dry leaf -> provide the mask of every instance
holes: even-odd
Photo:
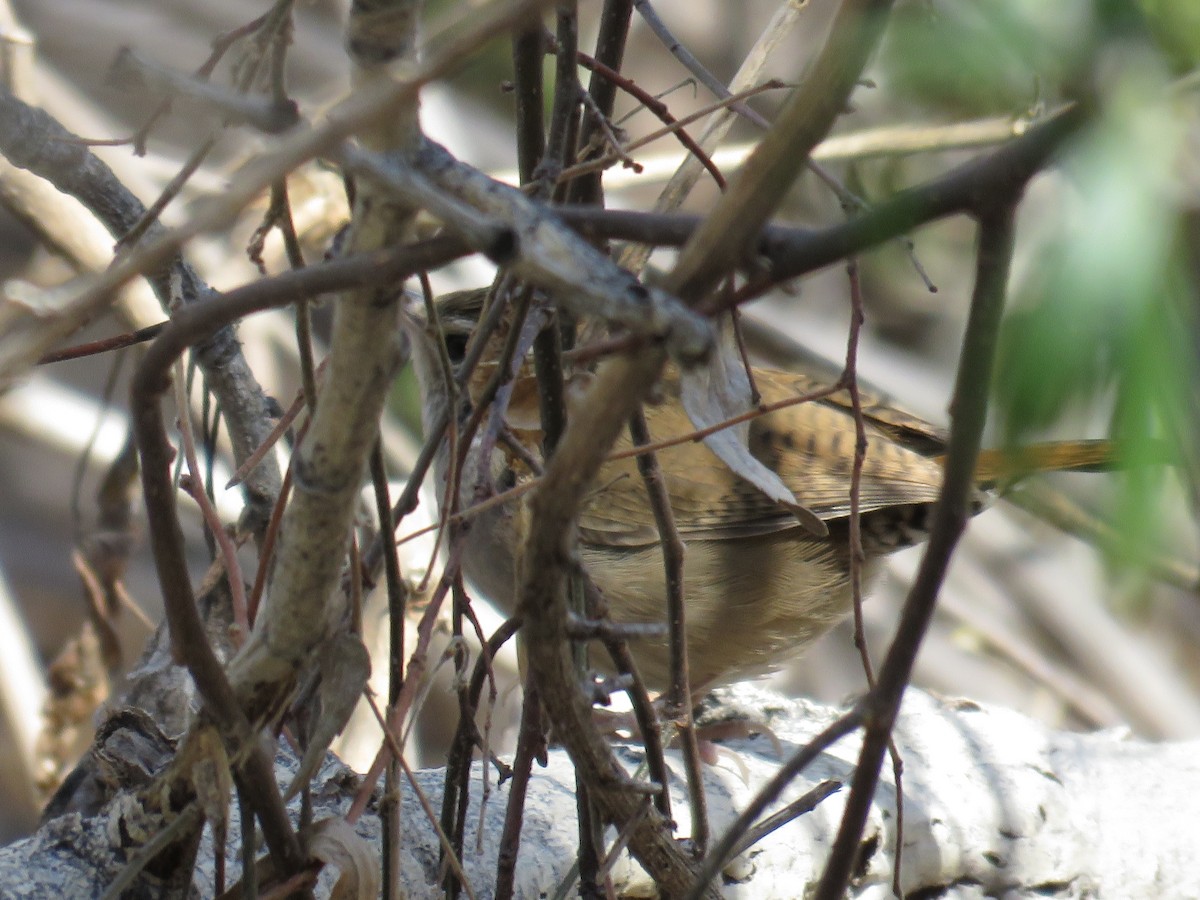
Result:
[[[709,428],[752,409],[750,384],[734,339],[732,326],[726,321],[720,329],[717,347],[707,364],[683,369],[680,374],[682,404],[693,425],[700,430]],[[705,444],[736,474],[791,511],[801,525],[815,535],[823,537],[829,533],[826,525],[810,510],[802,506],[777,474],[754,457],[748,449],[749,421],[713,432],[703,439]]]
[[[357,834],[352,826],[341,817],[330,817],[315,822],[302,836],[312,856],[338,869],[341,874],[331,893],[331,900],[374,900],[379,894],[381,882],[378,854],[369,842]]]

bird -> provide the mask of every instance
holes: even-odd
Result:
[[[749,421],[748,448],[753,457],[776,473],[807,512],[821,521],[817,529],[740,477],[704,443],[687,439],[657,451],[675,524],[685,548],[682,569],[689,668],[693,697],[709,689],[769,674],[794,657],[852,612],[850,490],[858,434],[849,391],[819,374],[754,367],[754,380],[765,407],[816,392],[821,398],[776,409]],[[859,478],[860,570],[864,594],[889,554],[923,541],[942,482],[947,435],[941,429],[874,395],[862,394],[859,402],[868,443]],[[577,546],[581,564],[605,599],[613,622],[623,625],[663,625],[667,603],[661,540],[648,494],[625,433],[597,475],[578,519]],[[403,313],[427,431],[451,411],[452,395],[461,400],[460,414],[468,414],[495,369],[505,330],[495,331],[464,391],[451,395],[445,366],[460,363],[479,320],[486,289],[447,294],[436,302],[436,323],[413,311]],[[502,493],[536,478],[542,437],[535,377],[526,363],[513,380],[505,416],[505,441],[489,441],[485,455],[478,437],[466,456],[459,481],[462,511],[481,498],[478,488]],[[469,517],[462,562],[466,577],[505,614],[516,612],[518,562],[526,512],[520,499],[488,505]],[[989,488],[1010,477],[1034,471],[1106,469],[1113,453],[1108,441],[1066,441],[1026,448],[1017,454],[985,450],[976,471],[978,490],[972,501],[972,514],[985,508]],[[670,367],[644,409],[652,442],[684,438],[696,431],[682,405],[680,380]],[[671,679],[668,639],[661,629],[630,629],[628,644],[644,683],[652,690],[666,691]],[[567,378],[567,407],[586,401],[587,371]],[[433,464],[442,499],[452,459],[445,440]]]

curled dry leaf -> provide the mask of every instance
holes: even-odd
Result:
[[[337,868],[341,874],[331,893],[331,900],[373,900],[380,894],[381,878],[377,852],[367,840],[357,834],[352,826],[340,817],[329,817],[315,822],[301,835],[312,856]]]
[[[224,828],[228,813],[229,801],[233,787],[233,781],[230,763],[223,744],[215,730],[209,728],[199,733],[199,750],[195,761],[192,766],[192,779],[198,801],[206,819],[216,827]]]

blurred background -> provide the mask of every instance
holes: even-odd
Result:
[[[1197,567],[1197,246],[1200,193],[1197,62],[1200,25],[1189,3],[1143,3],[1127,20],[1082,2],[916,0],[898,3],[883,48],[819,159],[847,192],[867,204],[940,173],[1012,135],[1082,90],[1093,92],[1104,111],[1062,168],[1035,180],[1021,209],[1011,306],[1001,355],[991,445],[1051,438],[1114,437],[1132,467],[1127,473],[1030,478],[974,521],[958,553],[914,681],[927,690],[1013,707],[1056,728],[1123,728],[1150,740],[1200,735],[1200,571]],[[126,441],[128,380],[136,349],[37,368],[0,398],[0,731],[0,792],[13,800],[0,815],[0,840],[13,839],[36,825],[39,780],[47,786],[88,740],[96,709],[113,692],[85,632],[89,602],[71,553],[95,532],[98,487]],[[122,47],[184,71],[200,66],[215,39],[265,11],[268,4],[214,0],[0,0],[1,42],[31,56],[31,76],[18,89],[83,138],[130,137],[159,102],[151,91],[113,85],[106,75]],[[913,412],[944,425],[970,290],[974,228],[954,218],[882,247],[860,259],[867,318],[859,349],[859,376]],[[457,74],[423,94],[423,126],[461,158],[514,181],[510,44],[499,39]],[[784,368],[816,353],[841,365],[850,315],[845,267],[832,267],[750,307],[748,335],[756,358]],[[679,41],[725,84],[787,3],[660,0],[652,5]],[[304,115],[313,116],[348,88],[340,0],[297,3],[287,79]],[[147,204],[219,122],[179,102],[153,129],[144,158],[124,146],[95,149]],[[849,628],[843,625],[773,681],[780,690],[838,703],[864,689],[864,680]],[[623,71],[682,117],[714,101],[636,14]],[[239,335],[259,379],[286,408],[300,386],[291,318],[283,311],[243,322]],[[0,212],[0,274],[6,294],[61,283],[77,273],[21,222]],[[292,179],[293,202],[308,261],[318,261],[346,214],[338,176],[313,165]],[[136,544],[122,583],[145,619],[125,608],[117,621],[123,666],[132,665],[161,609],[143,524],[135,523]],[[209,284],[224,289],[257,277],[245,250],[266,200],[227,234],[205,234],[187,253]],[[758,80],[799,81],[838,4],[812,0],[799,8]],[[230,128],[163,218],[167,225],[185,220],[190,204],[221,187],[269,139]],[[645,172],[614,169],[605,183],[610,206],[648,209],[682,157],[677,143],[664,139],[635,153]],[[864,608],[871,653],[881,657],[920,555],[915,548],[897,555]],[[457,712],[447,663],[429,687],[411,747],[414,763],[437,766]],[[397,486],[420,445],[412,377],[401,375],[384,435]],[[807,174],[785,202],[781,219],[813,227],[845,217],[838,195]],[[135,288],[71,341],[81,343],[161,320],[152,300]],[[511,655],[491,721],[493,746],[510,750],[519,698]],[[368,713],[349,728],[339,748],[351,765],[366,766],[380,741]],[[438,291],[488,284],[489,266],[472,259],[433,275]],[[719,162],[728,175],[761,131],[739,120],[725,141]],[[406,574],[417,585],[435,557],[429,537],[402,544]],[[621,96],[617,124],[630,139],[656,129],[655,118]],[[184,508],[197,582],[210,561],[195,510]],[[387,659],[382,597],[370,599],[367,636]],[[591,49],[599,3],[581,3],[581,48]],[[703,213],[716,192],[702,179],[684,209]],[[767,90],[749,104],[769,121],[783,94]],[[397,531],[406,536],[428,524],[431,496]],[[429,18],[469,15],[469,4],[433,2]],[[235,522],[241,498],[217,488],[223,520]],[[271,272],[286,268],[280,248],[269,240],[263,260]],[[215,484],[227,479],[228,457],[216,460]],[[57,697],[47,730],[42,709]]]

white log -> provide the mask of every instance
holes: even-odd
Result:
[[[1200,897],[1200,826],[1196,826],[1196,797],[1200,792],[1200,741],[1150,744],[1115,730],[1090,734],[1055,732],[1011,711],[912,691],[907,696],[894,738],[904,757],[904,845],[902,879],[905,891],[952,898]],[[27,839],[0,850],[0,894],[6,896],[91,896],[121,868],[109,838],[122,833],[114,811],[92,818],[62,817]],[[725,894],[730,897],[799,898],[818,876],[844,807],[844,789],[807,815],[780,828],[726,868]],[[576,837],[572,769],[562,752],[552,751],[547,769],[534,769],[517,872],[519,897],[550,896],[571,865]],[[706,775],[713,832],[719,837],[737,809],[775,772],[779,762],[774,741],[762,736],[730,742]],[[840,710],[783,698],[750,685],[729,692],[732,703],[767,719],[786,756],[837,717]],[[849,895],[856,898],[890,897],[895,837],[895,788],[888,765],[862,841],[869,850]],[[475,765],[464,864],[477,897],[489,897],[508,788],[496,788],[494,773],[483,819],[484,839],[477,848],[481,769]],[[408,786],[403,801],[403,896],[437,898],[437,842]],[[832,747],[781,799],[786,803],[826,779],[849,780],[860,741],[853,736]],[[355,779],[332,759],[320,773],[314,795],[319,817],[338,814],[347,807]],[[618,896],[654,896],[638,866],[623,861],[613,873]],[[688,822],[679,758],[672,753],[674,817],[684,828]],[[211,850],[205,845],[194,883],[201,896],[213,895]],[[441,793],[441,770],[418,772],[418,782],[436,807]],[[370,814],[356,826],[359,836],[377,843],[379,822]],[[616,752],[632,771],[641,760],[641,749],[625,745]],[[239,865],[235,843],[226,857],[232,880]]]

